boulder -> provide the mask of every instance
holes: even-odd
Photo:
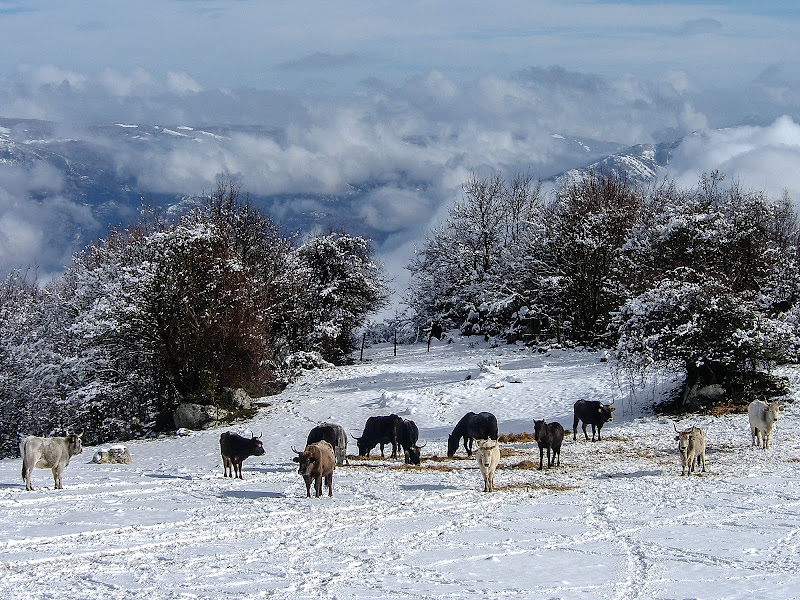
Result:
[[[243,388],[224,388],[221,400],[222,405],[229,407],[232,409],[239,409],[248,410],[252,408],[252,400],[248,393]]]
[[[203,405],[188,403],[180,403],[174,414],[173,418],[176,429],[184,429],[197,430],[202,429],[207,425],[218,420],[224,416],[224,411],[220,410],[213,406]]]
[[[92,463],[103,464],[122,464],[129,465],[133,463],[128,448],[124,446],[113,446],[106,448],[99,448],[94,455],[92,459]]]

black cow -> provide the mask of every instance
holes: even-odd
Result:
[[[593,434],[592,441],[595,441],[595,428],[597,433],[597,440],[600,441],[600,431],[605,423],[612,420],[612,412],[616,409],[611,405],[607,405],[603,404],[599,401],[589,401],[581,399],[575,402],[574,406],[573,439],[577,439],[577,429],[579,421],[582,421],[582,427],[586,440],[588,440],[587,425],[591,424]]]
[[[323,440],[328,442],[334,449],[337,466],[341,466],[347,463],[346,453],[347,449],[347,438],[343,428],[339,425],[324,422],[319,425],[312,428],[307,437],[307,446]]]
[[[398,442],[403,447],[405,456],[405,464],[421,465],[420,449],[424,446],[417,446],[419,434],[418,428],[414,421],[403,419],[399,425],[398,432]]]
[[[564,435],[564,427],[557,422],[547,424],[544,420],[538,421],[534,420],[534,436],[540,450],[540,461],[539,470],[542,470],[544,449],[547,449],[548,463],[548,469],[554,465],[557,459],[557,466],[560,466],[560,455],[561,447]]]
[[[468,412],[457,424],[448,438],[448,457],[453,457],[458,448],[462,436],[464,439],[464,447],[468,454],[468,456],[472,456],[472,445],[474,439],[498,439],[498,428],[496,416],[488,412],[482,412],[477,414],[473,412]]]
[[[397,414],[392,414],[387,416],[374,416],[367,419],[362,436],[358,437],[353,436],[357,443],[360,456],[369,456],[370,451],[377,445],[380,444],[381,456],[384,457],[384,448],[385,444],[392,443],[392,451],[391,458],[397,458],[398,433],[402,419]]]
[[[250,456],[261,456],[265,454],[264,448],[261,440],[261,436],[256,437],[246,438],[232,432],[225,432],[220,435],[220,448],[224,469],[224,476],[227,477],[243,479],[242,474],[242,464],[243,460]]]

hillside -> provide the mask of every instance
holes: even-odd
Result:
[[[557,351],[542,355],[514,345],[495,349],[462,337],[451,344],[401,346],[395,359],[389,346],[371,347],[364,364],[308,373],[278,396],[267,398],[255,419],[234,429],[263,433],[267,454],[244,462],[244,481],[223,479],[217,429],[129,444],[133,466],[92,465],[93,447],[74,459],[64,474],[65,490],[54,490],[49,470],[35,471],[35,492],[24,492],[18,459],[0,460],[0,588],[7,598],[57,597],[92,598],[467,598],[790,598],[800,582],[800,444],[791,433],[800,420],[795,404],[786,405],[768,451],[751,447],[745,415],[685,418],[678,426],[700,425],[708,432],[707,474],[681,478],[672,421],[652,415],[648,409],[661,390],[645,390],[635,399],[623,397],[598,353]],[[599,443],[565,440],[561,467],[541,472],[525,467],[539,458],[535,443],[505,444],[495,494],[484,494],[477,464],[460,450],[454,459],[446,459],[446,441],[454,423],[468,410],[494,411],[502,433],[532,431],[532,419],[545,417],[571,427],[571,405],[577,398],[615,400],[616,412]],[[367,416],[393,412],[416,421],[425,442],[422,467],[405,467],[401,461],[354,458],[334,475],[334,498],[308,499],[291,458],[313,424],[326,419],[342,424],[350,434],[359,435]],[[797,397],[800,370],[786,371]]]

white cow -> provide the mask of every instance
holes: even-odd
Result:
[[[20,451],[22,458],[22,477],[25,481],[27,490],[34,490],[31,479],[34,468],[51,468],[53,474],[55,489],[62,489],[61,479],[65,467],[69,464],[70,458],[82,452],[81,438],[82,434],[71,434],[65,437],[55,437],[47,438],[32,436],[25,437],[20,443]]]
[[[769,440],[776,421],[778,420],[779,414],[781,407],[777,402],[772,402],[768,403],[760,400],[755,400],[749,404],[748,409],[749,421],[752,438],[752,444],[755,446],[761,446],[765,449],[769,448]]]
[[[494,491],[494,474],[500,458],[500,449],[497,440],[489,439],[484,440],[476,440],[477,446],[477,452],[476,456],[484,481],[484,492],[490,492]]]
[[[678,431],[674,424],[675,430],[678,434],[674,439],[679,442],[678,447],[681,457],[682,471],[682,475],[687,475],[687,466],[689,475],[695,471],[696,466],[702,466],[702,472],[706,472],[705,461],[705,433],[701,428],[694,426],[684,431]]]

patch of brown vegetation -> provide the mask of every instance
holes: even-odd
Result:
[[[516,456],[520,455],[527,454],[527,452],[517,449],[513,448],[501,447],[500,454],[501,458],[507,458],[512,456]]]
[[[406,465],[406,468],[419,470],[420,469],[437,471],[442,472],[450,472],[458,470],[460,468],[452,465],[434,464],[425,464],[425,461],[423,460],[422,464],[418,466]]]
[[[526,432],[523,432],[518,434],[503,434],[499,435],[498,440],[501,443],[530,443],[535,442],[534,435]]]
[[[524,460],[520,462],[512,465],[500,465],[499,468],[507,469],[512,470],[538,470],[538,462],[531,460]]]
[[[576,488],[578,487],[564,484],[548,483],[515,482],[513,483],[503,484],[495,486],[495,491],[510,491],[515,490],[538,491],[547,490],[545,491],[562,492],[578,489]]]

